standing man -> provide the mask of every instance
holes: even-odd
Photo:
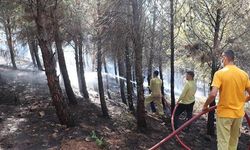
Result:
[[[156,104],[157,108],[157,112],[162,118],[164,115],[164,114],[162,102],[162,92],[161,94],[162,81],[158,76],[159,72],[156,70],[155,72],[154,70],[153,77],[150,81],[150,87],[149,87],[151,91],[150,97],[149,95],[145,100],[144,105],[145,103],[145,108],[149,103],[154,102]]]
[[[212,89],[203,107],[203,111],[204,110],[208,109],[208,105],[214,100],[219,90],[219,101],[217,105],[217,116],[216,120],[217,120],[216,126],[217,130],[217,146],[218,150],[236,150],[238,143],[238,139],[240,135],[240,126],[241,126],[244,114],[244,106],[245,102],[249,100],[249,95],[246,99],[245,92],[246,90],[250,95],[250,84],[248,74],[234,65],[234,53],[232,50],[228,50],[222,53],[222,61],[224,68],[218,71],[214,75],[212,85]]]
[[[196,84],[194,80],[194,72],[192,71],[187,71],[186,74],[186,79],[187,81],[177,102],[178,103],[180,103],[177,108],[175,114],[174,118],[175,128],[176,130],[179,126],[179,117],[182,112],[186,111],[187,115],[187,118],[190,119],[192,118],[193,107],[195,102],[195,94],[197,89]]]

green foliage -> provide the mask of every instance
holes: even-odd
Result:
[[[97,139],[97,137],[95,131],[92,131],[91,134],[91,138],[93,139]]]
[[[97,136],[95,131],[92,131],[90,137],[90,138],[94,140],[97,146],[102,148],[105,147],[105,142],[103,137],[99,137]]]

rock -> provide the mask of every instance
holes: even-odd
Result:
[[[106,126],[103,128],[110,132],[111,131],[110,128],[109,128]]]
[[[57,138],[58,137],[57,133],[53,133],[52,136],[53,138]]]
[[[90,138],[89,136],[85,138],[85,141],[90,142],[92,141],[91,136]]]
[[[24,97],[26,100],[31,99],[33,97],[29,95],[28,95]]]
[[[45,116],[45,112],[44,111],[40,111],[39,114],[40,117],[44,117]]]
[[[160,125],[165,126],[167,124],[164,122],[162,123],[160,123]]]
[[[35,106],[31,106],[30,109],[31,112],[33,112],[39,107]]]
[[[126,133],[130,133],[132,131],[128,129],[125,130]]]
[[[59,124],[56,124],[56,126],[61,127],[63,125]]]

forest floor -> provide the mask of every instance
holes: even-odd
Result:
[[[79,104],[75,106],[70,106],[72,114],[76,122],[76,126],[70,128],[60,125],[53,106],[52,105],[44,73],[36,71],[12,70],[6,67],[0,66],[0,149],[37,149],[48,149],[52,150],[56,149],[71,150],[77,149],[84,150],[108,149],[113,150],[141,150],[148,149],[171,133],[170,119],[167,119],[165,123],[158,119],[152,115],[147,115],[147,129],[142,133],[137,131],[136,126],[136,121],[133,115],[127,110],[126,106],[117,101],[118,96],[112,95],[113,99],[107,100],[110,115],[110,119],[106,119],[102,117],[101,112],[98,95],[94,92],[90,92],[90,100],[78,99]],[[205,149],[209,150],[216,149],[216,137],[210,137],[206,136],[206,120],[202,118],[193,123],[189,132],[181,132],[180,136],[183,140],[188,145],[193,149],[201,150]],[[250,131],[245,120],[242,127],[242,133],[239,142],[239,150],[247,150],[250,143]],[[173,138],[160,148],[170,150],[182,149],[179,143]]]

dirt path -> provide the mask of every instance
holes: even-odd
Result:
[[[0,67],[0,149],[37,149],[61,149],[65,150],[70,149],[93,150],[97,149],[138,150],[143,150],[149,148],[171,133],[170,123],[169,119],[166,124],[152,117],[147,117],[148,129],[143,134],[136,131],[136,121],[131,113],[129,113],[124,105],[112,100],[108,100],[108,106],[111,116],[110,120],[101,117],[101,111],[98,102],[98,96],[95,94],[91,94],[91,102],[78,97],[79,105],[75,106],[71,106],[71,112],[76,122],[76,126],[72,128],[67,128],[59,124],[54,108],[51,103],[51,99],[48,90],[45,76],[42,72],[22,71],[15,71],[8,68]],[[194,149],[200,150],[205,149],[209,150],[216,149],[216,137],[208,138],[206,135],[206,123],[205,119],[201,119],[192,124],[190,133],[182,132],[180,135],[188,146]],[[249,143],[250,146],[250,134],[249,129],[244,122],[239,145],[239,150],[246,150]],[[171,140],[162,146],[162,149],[181,149],[180,145],[176,142],[175,138]]]

